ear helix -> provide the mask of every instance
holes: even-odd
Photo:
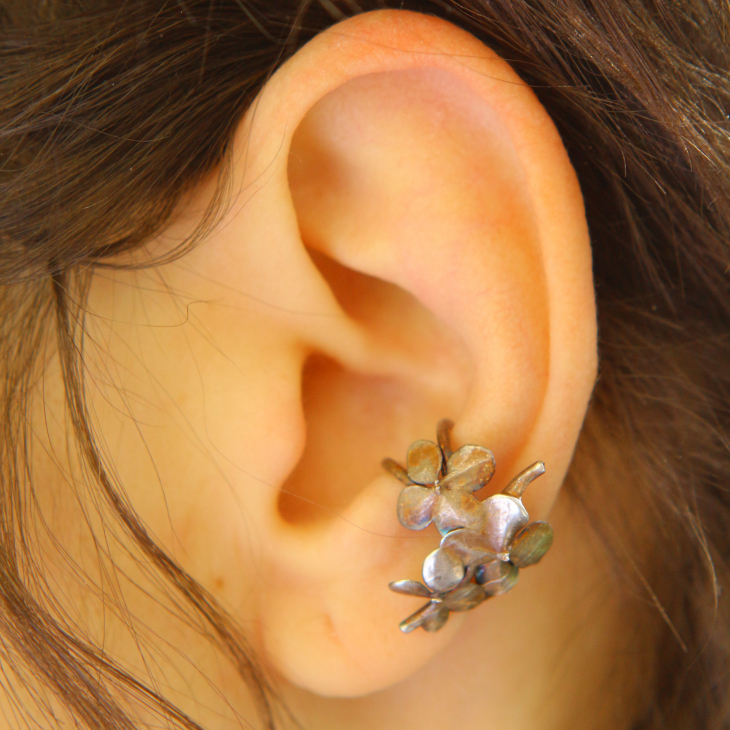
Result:
[[[455,451],[451,449],[451,421],[441,420],[437,428],[437,443],[425,440],[415,441],[408,449],[405,468],[391,458],[383,459],[382,466],[405,485],[398,498],[397,511],[400,523],[409,530],[423,530],[433,522],[442,536],[440,546],[425,558],[422,571],[424,583],[412,580],[399,580],[388,585],[395,592],[428,599],[428,603],[400,623],[401,632],[408,633],[420,627],[431,633],[445,626],[451,611],[469,611],[489,598],[507,592],[516,584],[520,569],[538,563],[553,543],[553,530],[546,521],[529,522],[529,516],[520,498],[531,482],[545,472],[545,465],[539,460],[520,473],[499,493],[480,501],[472,494],[488,483],[496,470],[493,453],[482,446],[466,445]]]

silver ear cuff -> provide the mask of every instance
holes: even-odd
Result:
[[[451,611],[470,611],[488,598],[508,592],[516,584],[520,569],[538,563],[553,542],[553,530],[546,521],[531,522],[520,498],[528,485],[546,471],[542,461],[536,462],[520,473],[499,493],[480,501],[473,494],[491,480],[495,470],[495,460],[491,451],[481,446],[466,445],[453,452],[451,448],[452,421],[442,419],[437,426],[437,443],[420,439],[409,446],[405,468],[389,457],[383,460],[382,466],[405,485],[398,498],[397,512],[400,523],[409,530],[423,530],[433,522],[442,536],[440,546],[425,558],[422,569],[423,583],[412,580],[393,581],[388,586],[395,592],[428,599],[426,604],[399,624],[402,632],[408,633],[420,627],[431,633],[445,626]]]

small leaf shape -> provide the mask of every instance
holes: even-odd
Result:
[[[444,604],[450,611],[467,611],[473,609],[489,597],[481,586],[472,583],[468,583],[458,588],[444,597]]]
[[[495,469],[495,459],[491,451],[481,446],[465,445],[453,453],[447,461],[447,475],[439,482],[444,489],[459,489],[472,492],[482,488],[493,476]]]
[[[513,541],[510,551],[510,561],[519,568],[527,567],[538,563],[551,547],[553,540],[553,528],[545,521],[536,521],[526,526],[517,533]]]
[[[420,486],[409,486],[401,490],[397,504],[397,515],[401,525],[412,530],[423,530],[432,522],[433,507],[439,497],[434,490]]]
[[[435,632],[442,628],[447,621],[449,616],[449,609],[442,604],[435,603],[434,605],[440,607],[437,611],[435,610],[426,617],[422,624],[423,629],[429,632]]]
[[[426,586],[417,581],[409,580],[402,580],[389,583],[389,587],[393,592],[419,597],[430,598],[432,594]]]
[[[421,485],[432,484],[439,478],[443,461],[443,455],[437,444],[428,440],[418,440],[409,447],[406,459],[407,476],[413,481]]]
[[[441,604],[430,601],[405,619],[399,623],[400,630],[404,633],[409,633],[418,628],[431,616],[439,612]]]
[[[449,591],[459,585],[465,576],[465,569],[461,558],[448,548],[438,548],[426,557],[423,564],[423,575],[424,581],[429,588],[436,593],[443,593]]]

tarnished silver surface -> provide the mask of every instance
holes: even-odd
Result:
[[[437,427],[437,441],[445,459],[449,459],[453,452],[451,448],[451,433],[454,425],[453,421],[446,419],[439,420]]]
[[[414,482],[421,485],[432,484],[439,478],[443,459],[442,452],[436,443],[426,440],[420,440],[413,443],[409,448],[407,453],[406,466],[408,477]]]
[[[442,538],[441,546],[449,548],[460,556],[466,567],[473,566],[485,561],[497,559],[498,555],[491,548],[487,543],[486,537],[483,533],[468,529],[457,529],[447,534]]]
[[[442,611],[443,605],[441,602],[430,602],[419,609],[400,623],[400,629],[405,633],[409,633],[423,625],[426,620]]]
[[[414,484],[403,489],[399,496],[397,506],[397,513],[400,523],[409,529],[418,530],[426,528],[432,521],[433,508],[439,496],[434,490]]]
[[[510,559],[513,564],[520,568],[528,567],[539,562],[553,544],[553,529],[547,522],[539,521],[528,525],[518,532],[513,541],[510,553]]]
[[[500,595],[510,590],[518,580],[519,572],[518,568],[510,562],[495,561],[478,567],[475,576],[477,582],[489,596],[493,596]]]
[[[444,600],[444,605],[451,611],[467,611],[473,609],[489,597],[482,587],[474,583],[467,583],[452,591]]]
[[[457,450],[447,459],[447,475],[441,481],[441,485],[450,489],[458,489],[474,492],[486,485],[493,476],[495,469],[495,461],[492,452],[482,446],[466,445]]]
[[[521,500],[504,494],[497,494],[488,498],[482,503],[485,515],[486,526],[483,532],[487,537],[487,545],[496,553],[503,553],[508,551],[511,541],[517,532],[529,522],[529,515],[522,504]]]
[[[424,582],[433,591],[439,593],[445,593],[460,585],[465,576],[465,565],[459,556],[448,548],[438,548],[425,558],[422,570]]]
[[[516,498],[520,498],[526,489],[533,480],[545,473],[545,465],[541,460],[528,467],[511,480],[502,493]]]
[[[434,521],[439,532],[444,535],[452,530],[464,527],[478,531],[484,526],[485,514],[481,502],[469,492],[458,490],[441,491],[434,516]]]
[[[408,476],[406,469],[396,461],[390,458],[384,458],[381,463],[384,469],[385,469],[405,485],[411,485],[414,483]]]
[[[431,598],[431,591],[425,586],[418,581],[408,580],[403,580],[389,583],[389,588],[394,592],[426,598]]]
[[[424,619],[422,626],[423,629],[429,632],[434,632],[439,630],[447,622],[449,615],[449,609],[443,604],[433,611]]]
[[[446,622],[451,611],[469,611],[489,598],[507,592],[517,583],[520,569],[537,563],[552,545],[553,530],[547,522],[529,523],[529,517],[520,499],[528,485],[546,471],[543,462],[536,462],[516,476],[501,493],[480,501],[471,494],[490,482],[495,470],[494,456],[487,448],[468,444],[453,452],[450,438],[453,422],[442,419],[437,428],[437,443],[425,440],[415,441],[408,450],[405,468],[390,458],[383,460],[384,468],[405,485],[398,498],[397,513],[402,526],[412,530],[423,530],[433,521],[442,536],[440,546],[425,558],[422,573],[425,584],[412,580],[395,581],[388,585],[396,593],[429,599],[427,603],[400,624],[401,631],[408,633],[420,627],[429,632],[438,631]]]

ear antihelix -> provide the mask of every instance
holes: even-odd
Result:
[[[486,485],[495,471],[494,457],[487,448],[468,444],[452,451],[450,435],[453,422],[443,419],[437,426],[437,444],[423,440],[415,442],[407,452],[408,469],[389,458],[382,461],[383,467],[406,485],[399,495],[397,512],[400,523],[407,529],[420,530],[435,522],[442,536],[441,545],[425,558],[422,571],[424,584],[413,580],[392,581],[389,586],[394,592],[429,599],[427,603],[400,623],[401,632],[409,633],[420,627],[429,632],[438,631],[445,625],[451,612],[471,611],[489,598],[507,592],[516,584],[520,569],[538,563],[553,544],[553,530],[547,522],[529,522],[529,516],[521,501],[521,496],[532,481],[546,472],[544,463],[539,461],[524,469],[499,493],[480,501],[471,494]]]

